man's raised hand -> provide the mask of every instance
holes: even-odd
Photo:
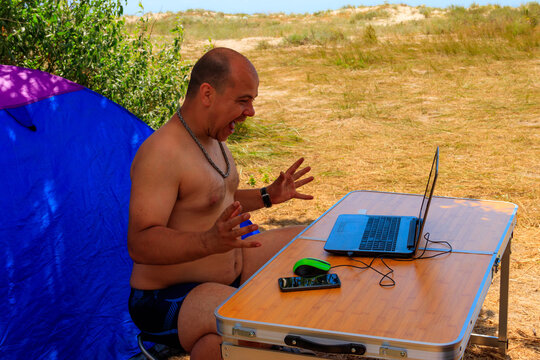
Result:
[[[305,159],[300,158],[288,169],[284,172],[281,172],[279,177],[270,185],[267,188],[268,193],[273,204],[278,204],[289,200],[293,198],[308,200],[314,199],[312,195],[303,194],[298,192],[297,189],[306,184],[314,180],[313,176],[302,179],[300,179],[312,169],[309,166],[299,170],[298,169]]]
[[[226,208],[217,220],[213,227],[203,235],[203,246],[207,249],[210,254],[223,253],[231,250],[235,248],[248,248],[262,246],[258,241],[241,240],[241,236],[245,235],[258,229],[258,225],[253,224],[239,228],[239,224],[251,218],[249,213],[242,213],[242,207],[238,201],[236,201]]]

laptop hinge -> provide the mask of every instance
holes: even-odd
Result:
[[[415,247],[415,243],[418,236],[417,231],[420,231],[419,220],[415,221],[411,221],[409,224],[409,234],[407,242],[407,249],[411,249]]]

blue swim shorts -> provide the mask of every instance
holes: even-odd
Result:
[[[190,291],[200,284],[196,282],[185,283],[177,284],[167,288],[154,290],[139,290],[132,287],[128,304],[131,317],[136,326],[143,332],[153,336],[157,339],[161,339],[164,344],[172,344],[176,347],[180,346],[178,339],[177,322],[179,312],[183,302]],[[238,288],[240,285],[240,275],[230,286]],[[244,235],[242,239],[260,232],[257,230],[254,232]],[[242,227],[250,225],[251,221],[247,220],[240,225]]]

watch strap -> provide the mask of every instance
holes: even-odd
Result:
[[[266,187],[264,187],[260,189],[261,194],[264,205],[266,208],[270,208],[272,205],[272,203],[269,195],[267,191]]]

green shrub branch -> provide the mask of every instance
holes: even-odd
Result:
[[[64,77],[100,93],[124,107],[154,128],[161,126],[173,113],[181,97],[185,94],[190,66],[181,60],[181,47],[184,33],[181,25],[176,25],[171,31],[173,38],[171,42],[158,48],[150,41],[151,27],[148,20],[141,17],[132,33],[128,33],[122,18],[123,11],[122,0],[3,0],[0,9],[0,63],[42,70]]]

